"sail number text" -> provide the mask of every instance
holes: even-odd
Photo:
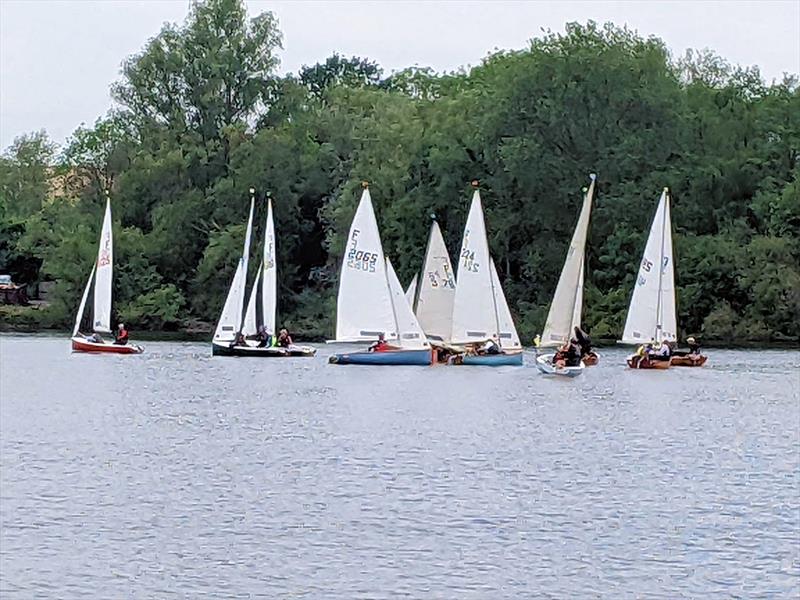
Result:
[[[349,247],[346,258],[346,264],[348,268],[369,272],[375,272],[378,254],[371,252],[366,252],[357,248],[358,244],[357,240],[360,232],[358,229],[354,229],[351,236]]]

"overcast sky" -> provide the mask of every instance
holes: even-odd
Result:
[[[476,64],[494,49],[520,49],[545,29],[562,32],[566,22],[594,20],[628,26],[643,35],[656,35],[665,41],[675,55],[681,55],[686,48],[711,48],[733,63],[759,66],[766,80],[780,79],[784,72],[800,74],[800,0],[748,1],[580,1],[382,2],[317,2],[248,0],[247,5],[251,16],[270,9],[277,15],[284,38],[281,72],[293,72],[303,65],[322,61],[335,51],[348,56],[357,55],[377,61],[388,72],[414,65],[445,71]],[[111,107],[109,85],[119,78],[120,65],[126,57],[139,51],[148,39],[156,35],[164,22],[183,22],[190,4],[183,0],[0,0],[0,148],[5,149],[19,134],[44,129],[61,144],[80,123],[91,124]]]

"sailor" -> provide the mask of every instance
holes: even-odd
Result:
[[[258,347],[263,347],[272,346],[276,344],[275,338],[270,334],[265,325],[262,325],[259,329],[257,337],[258,341],[259,339]]]
[[[92,334],[85,337],[86,341],[100,344],[104,343],[104,341],[100,334],[96,332],[92,333]]]
[[[119,345],[127,345],[129,338],[129,334],[125,327],[124,323],[119,323],[115,338],[114,344]]]
[[[388,350],[390,345],[385,341],[385,337],[383,333],[378,333],[378,340],[369,347],[368,350],[370,352],[382,352]]]
[[[588,356],[592,352],[591,345],[591,339],[587,333],[582,330],[579,326],[575,326],[574,329],[575,338],[576,342],[580,348],[580,353],[582,358]]]
[[[293,345],[293,341],[286,328],[282,328],[279,333],[278,340],[278,345],[283,348],[288,348]]]
[[[231,342],[230,346],[231,348],[239,346],[247,346],[246,342],[245,337],[242,332],[238,332],[235,337],[235,339]]]
[[[486,354],[493,355],[500,354],[502,351],[500,346],[497,340],[498,340],[497,334],[495,334],[480,347],[479,354]]]
[[[700,355],[700,346],[694,337],[689,337],[686,339],[689,349],[689,354],[694,355]]]

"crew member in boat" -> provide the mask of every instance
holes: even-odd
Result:
[[[580,366],[581,356],[581,350],[576,339],[573,338],[563,344],[555,354],[553,358],[553,363],[557,368],[572,367]]]
[[[378,340],[371,345],[368,349],[369,352],[382,352],[387,351],[393,348],[386,342],[385,337],[383,333],[378,333]]]
[[[490,355],[494,355],[501,354],[502,350],[498,342],[497,334],[495,334],[481,346],[478,350],[478,354]]]
[[[244,334],[240,330],[236,335],[234,339],[230,344],[230,348],[241,346],[245,346],[247,345]]]
[[[648,352],[648,356],[651,360],[664,361],[669,361],[672,354],[672,350],[669,344],[666,340],[663,340],[658,347],[653,347],[649,353]]]
[[[575,340],[580,349],[581,359],[585,358],[593,353],[591,346],[591,339],[589,335],[578,326],[574,327]]]
[[[286,328],[282,328],[279,333],[277,342],[280,347],[284,348],[288,348],[293,345],[293,341]]]
[[[677,350],[672,353],[676,356],[699,356],[701,352],[699,344],[694,337],[688,337],[686,340],[688,347],[688,351],[684,350]]]
[[[105,343],[102,337],[99,333],[95,332],[90,335],[86,336],[85,337],[86,341],[99,344]]]
[[[259,329],[257,336],[258,342],[258,347],[272,347],[277,346],[277,338],[270,333],[265,325],[262,325]]]
[[[119,323],[115,338],[114,344],[119,345],[127,345],[129,340],[129,333],[125,327],[124,323]]]

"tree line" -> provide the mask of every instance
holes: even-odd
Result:
[[[0,270],[27,284],[54,281],[47,308],[0,313],[1,320],[34,327],[66,327],[71,323],[95,253],[106,190],[110,190],[115,218],[115,315],[136,329],[206,328],[219,314],[241,248],[251,186],[262,199],[269,191],[274,201],[279,274],[279,320],[307,337],[330,337],[333,331],[338,270],[362,180],[369,180],[385,251],[406,283],[421,266],[431,213],[439,220],[451,254],[458,253],[473,179],[480,179],[491,249],[521,336],[528,339],[541,330],[577,217],[588,173],[597,173],[599,183],[588,242],[584,320],[595,338],[616,338],[621,331],[643,245],[662,187],[671,188],[679,325],[682,333],[727,340],[798,339],[800,332],[800,92],[794,75],[766,85],[757,69],[733,66],[708,50],[674,57],[661,40],[610,25],[568,23],[563,33],[546,33],[523,50],[497,52],[472,69],[442,74],[415,67],[386,75],[374,61],[336,56],[287,76],[276,75],[282,39],[275,17],[268,11],[250,19],[241,0],[196,1],[183,25],[168,25],[122,66],[121,78],[111,89],[116,107],[91,126],[80,126],[60,150],[41,132],[20,137],[0,157]]]

